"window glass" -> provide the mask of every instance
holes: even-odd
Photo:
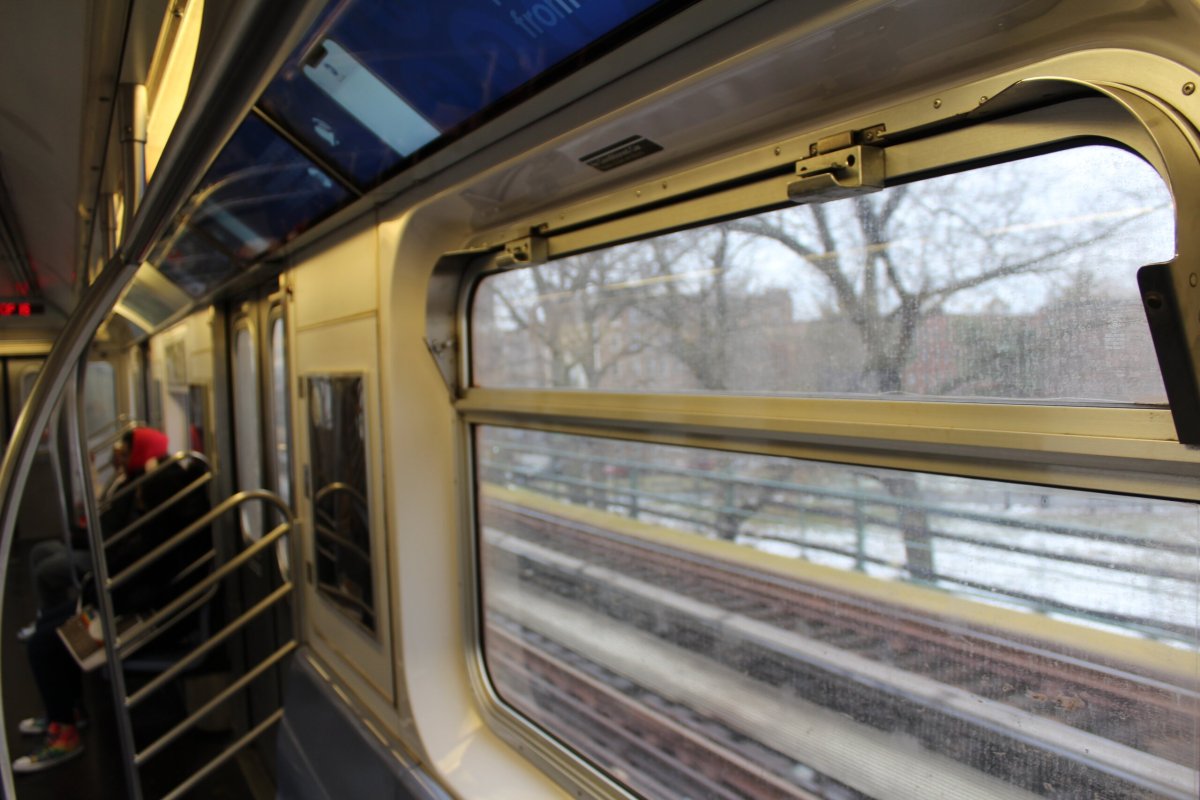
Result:
[[[101,432],[112,433],[116,429],[113,424],[118,415],[115,371],[110,363],[102,361],[93,361],[88,363],[85,379],[85,429],[88,433]]]
[[[492,427],[476,428],[476,470],[486,664],[501,698],[646,797],[1191,797],[1197,787],[1200,655],[1200,515],[1192,504],[798,460]]]
[[[184,221],[200,230],[239,259],[250,260],[285,242],[348,200],[349,193],[261,120],[251,116],[244,121],[223,149],[202,181]]]
[[[248,491],[262,488],[262,478],[261,433],[259,415],[259,397],[257,363],[254,338],[249,327],[239,327],[235,334],[235,365],[234,402],[238,487],[239,491]],[[263,535],[262,513],[258,503],[249,503],[241,506],[242,531],[249,540],[256,541]]]
[[[290,442],[290,405],[284,319],[280,315],[271,321],[270,330],[272,421],[270,445],[274,460],[275,491],[289,508],[293,505],[291,478]],[[282,574],[288,575],[290,565],[289,541],[281,538],[277,545],[277,558]],[[281,521],[276,514],[275,521]]]
[[[310,37],[267,89],[259,104],[316,152],[330,160],[361,187],[371,186],[425,145],[457,129],[463,132],[504,106],[513,93],[653,6],[675,5],[643,0],[592,3],[585,0],[549,0],[542,2],[455,0],[439,4],[374,0],[351,0],[318,21]]]
[[[133,348],[129,351],[128,360],[129,379],[128,390],[130,401],[130,411],[132,419],[137,420],[145,419],[146,415],[145,404],[145,382],[143,352],[140,348]]]
[[[171,453],[176,453],[188,449],[189,396],[186,387],[171,386],[166,393],[165,398],[163,432],[168,436],[168,448]]]
[[[275,318],[270,327],[272,407],[272,448],[275,460],[276,490],[288,506],[292,504],[289,427],[290,411],[286,357],[285,326],[282,318]]]
[[[1153,168],[1125,150],[1098,145],[1047,154],[820,204],[793,207],[579,255],[490,277],[479,286],[472,310],[473,378],[476,385],[642,391],[855,395],[1074,402],[1165,403],[1165,396],[1137,287],[1136,268],[1174,256],[1174,211],[1169,191]]]
[[[164,275],[194,298],[200,297],[214,289],[237,270],[238,262],[200,235],[182,227],[177,233],[160,244],[150,259]]]
[[[375,614],[371,554],[370,504],[367,483],[366,422],[364,400],[364,382],[362,376],[313,376],[308,378],[309,400],[309,435],[313,493],[313,524],[318,590],[348,617],[369,631],[375,633]]]
[[[208,386],[201,384],[188,385],[187,418],[188,416],[187,446],[189,450],[204,454],[209,453],[208,442],[209,433],[208,420]]]

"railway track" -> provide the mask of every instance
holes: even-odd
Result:
[[[536,678],[526,684],[528,692],[508,692],[510,702],[550,714],[589,738],[590,750],[606,771],[620,776],[633,789],[658,797],[702,797],[717,800],[744,800],[748,798],[777,798],[781,800],[816,800],[829,794],[815,794],[780,775],[792,766],[790,760],[755,742],[750,742],[719,722],[667,703],[652,692],[618,676],[541,635],[497,613],[488,618],[489,660],[496,667]],[[857,800],[863,796],[841,786],[836,797]]]
[[[1192,690],[1049,652],[1045,646],[1011,641],[993,633],[960,629],[907,611],[760,574],[510,504],[487,500],[487,524],[513,535],[506,556],[518,559],[522,581],[579,601],[694,651],[704,653],[766,684],[785,687],[875,728],[913,733],[927,745],[995,775],[999,764],[1022,765],[1004,778],[1040,794],[1065,782],[1090,797],[1194,797],[1196,697]]]

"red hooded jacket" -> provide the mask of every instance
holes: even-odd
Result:
[[[155,429],[146,427],[134,428],[125,467],[126,477],[132,477],[142,471],[150,460],[164,458],[168,452],[168,437],[163,433]]]

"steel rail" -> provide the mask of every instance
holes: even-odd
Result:
[[[208,764],[187,779],[168,794],[164,796],[161,800],[176,800],[184,795],[198,783],[233,757],[251,742],[283,718],[283,709],[280,708],[231,745]]]
[[[103,435],[103,439],[97,439],[94,444],[89,444],[88,449],[90,453],[97,453],[105,447],[113,445],[126,433],[140,426],[144,426],[143,422],[123,414],[119,414],[116,418],[102,425],[95,431],[89,431],[89,437],[95,439]],[[112,433],[104,433],[110,429],[114,429]]]
[[[200,596],[208,589],[264,550],[291,530],[291,523],[286,523],[279,526],[217,570],[164,607],[145,621],[145,627],[158,632],[164,629],[162,621],[171,618],[180,610]],[[133,646],[133,641],[140,647],[158,634],[147,637],[144,633],[132,641],[117,641],[119,647]]]
[[[232,5],[204,71],[198,73],[140,206],[136,209],[117,254],[110,259],[69,316],[45,362],[18,419],[0,467],[0,616],[2,620],[9,561],[18,508],[41,432],[45,427],[66,383],[100,327],[139,268],[249,110],[324,6],[323,0],[246,0]],[[10,760],[0,757],[0,782],[6,797],[17,797]],[[0,755],[9,752],[3,706],[0,699]]]
[[[206,456],[196,451],[180,451],[159,462],[151,471],[145,472],[126,484],[122,485],[109,496],[104,499],[100,505],[101,510],[108,510],[115,502],[150,480],[156,475],[172,464],[188,459],[200,460],[211,472],[211,464]]]
[[[294,584],[289,581],[285,583],[250,609],[245,612],[217,633],[185,655],[175,664],[162,672],[134,693],[125,699],[124,704],[131,709],[135,707],[149,696],[183,671],[192,663],[214,649],[294,590]]]
[[[197,490],[212,482],[213,476],[212,472],[207,472],[157,506],[141,516],[109,538],[104,539],[103,544],[106,550],[114,546],[159,517],[182,500]]]
[[[83,496],[93,573],[97,585],[102,585],[107,576],[107,562],[103,550],[99,508],[90,475],[83,475],[80,484]],[[85,440],[82,429],[85,412],[86,397],[78,388],[86,375],[87,359],[81,355],[77,363],[75,373],[68,383],[67,394],[72,402],[68,404],[68,432],[71,448],[83,448]],[[128,715],[117,713],[116,725],[119,745],[123,755],[122,764],[127,796],[134,800],[141,800],[141,791],[136,769],[130,758],[136,749],[131,721]],[[98,590],[96,600],[103,630],[110,634],[104,637],[103,645],[108,665],[114,664],[117,656],[115,629],[115,615],[111,595]],[[115,709],[120,709],[119,702],[126,692],[124,673],[119,670],[111,670],[110,689]],[[86,470],[86,461],[80,461],[80,468]],[[9,766],[6,757],[3,765]]]
[[[298,643],[294,639],[287,642],[212,698],[196,711],[180,722],[169,731],[136,755],[134,760],[136,765],[140,766],[167,747],[220,705],[298,648]]]
[[[171,550],[208,526],[216,519],[231,508],[241,504],[227,500],[186,526],[186,527],[139,558],[115,576],[111,576],[103,585],[109,591],[115,590]]]

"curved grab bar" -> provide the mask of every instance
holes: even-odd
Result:
[[[314,503],[318,503],[327,497],[338,492],[344,492],[350,494],[353,499],[364,506],[368,505],[366,498],[355,486],[344,482],[333,482],[324,486],[315,493],[314,498]]]

